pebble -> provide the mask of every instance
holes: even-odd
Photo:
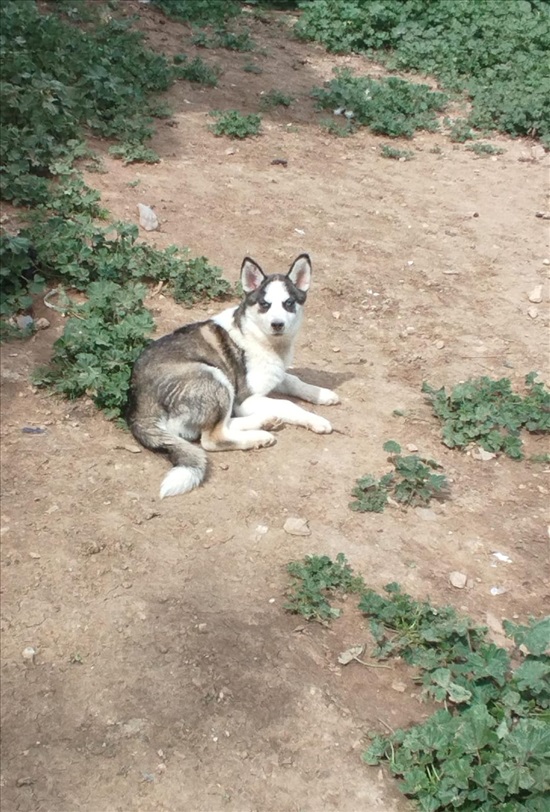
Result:
[[[550,266],[550,259],[546,258],[542,261],[542,264],[545,266]]]
[[[458,589],[462,589],[466,587],[467,583],[467,577],[464,573],[457,571],[452,571],[449,576],[449,580],[452,586]]]
[[[530,302],[535,303],[541,303],[543,300],[542,292],[543,294],[543,287],[540,283],[529,293],[528,298]]]
[[[495,458],[498,455],[481,447],[475,447],[471,452],[472,458],[479,461],[489,461]]]
[[[435,344],[436,349],[442,350],[445,346],[445,342],[442,340],[438,340]]]
[[[151,207],[142,203],[138,203],[137,206],[139,213],[139,223],[142,228],[147,231],[153,231],[159,229],[159,224],[157,216]]]
[[[396,681],[391,684],[391,688],[395,691],[398,692],[403,693],[406,691],[407,687],[405,683],[398,681]]]
[[[433,521],[437,520],[437,515],[432,509],[426,508],[417,507],[415,510],[416,515],[422,519],[426,521]]]
[[[537,308],[533,306],[534,307],[529,307],[527,311],[527,315],[532,319],[536,319],[538,316],[538,310]]]
[[[26,329],[33,326],[34,321],[32,317],[28,315],[20,315],[15,318],[15,322],[17,327],[22,330]]]
[[[296,517],[290,517],[284,522],[283,529],[287,534],[297,536],[309,536],[311,533],[307,519]]]
[[[38,651],[32,646],[28,646],[23,649],[22,654],[23,659],[29,661],[34,662],[34,659]]]
[[[42,318],[38,318],[35,322],[35,325],[37,330],[44,330],[49,328],[50,326],[50,322],[47,318],[41,317]]]
[[[418,452],[418,446],[412,443],[410,443],[406,445],[406,449],[411,453]]]
[[[198,633],[201,634],[206,634],[207,632],[207,624],[205,623],[199,623],[197,627]]]

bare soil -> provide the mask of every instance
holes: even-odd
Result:
[[[158,165],[122,166],[98,143],[108,173],[87,176],[115,217],[137,221],[137,202],[155,206],[162,230],[142,237],[159,246],[180,244],[220,265],[234,282],[245,254],[254,257],[269,272],[283,272],[302,251],[311,253],[315,277],[295,366],[305,379],[338,390],[342,405],[315,409],[332,421],[336,432],[325,437],[287,426],[272,449],[212,455],[208,481],[191,495],[158,501],[166,460],[137,449],[129,435],[108,421],[87,402],[67,403],[31,387],[30,370],[47,359],[64,320],[37,302],[34,315],[49,317],[52,326],[30,340],[2,347],[3,811],[8,812],[115,812],[160,810],[261,812],[398,812],[412,808],[387,773],[360,762],[367,732],[409,725],[430,715],[405,664],[394,662],[389,669],[338,665],[337,653],[370,637],[351,597],[330,629],[285,613],[286,564],[307,554],[343,554],[374,589],[396,580],[414,597],[455,605],[489,627],[500,644],[500,619],[540,616],[549,605],[548,467],[500,457],[485,463],[441,445],[439,426],[419,390],[424,379],[439,387],[477,376],[509,377],[519,387],[533,368],[548,375],[548,223],[534,214],[547,208],[548,154],[541,159],[531,142],[494,138],[505,154],[481,159],[438,134],[422,134],[406,144],[416,155],[410,162],[387,161],[378,150],[383,140],[363,131],[345,140],[327,134],[308,94],[342,64],[379,75],[381,67],[358,57],[338,57],[293,39],[283,14],[249,22],[260,51],[249,54],[194,49],[189,27],[166,21],[153,8],[126,1],[126,13],[136,12],[152,46],[171,54],[182,51],[219,64],[224,72],[214,90],[180,81],[166,96],[175,114],[160,124],[152,146],[163,158]],[[348,507],[356,478],[389,470],[382,444],[392,438],[442,462],[452,482],[451,497],[426,511],[391,509],[382,514],[355,514]],[[263,114],[262,136],[237,143],[209,132],[213,108],[257,112],[262,93],[275,88],[295,97],[293,105]],[[187,310],[160,294],[149,299],[161,334],[219,309],[210,303]],[[287,536],[282,526],[290,515],[308,519],[311,535]],[[538,282],[545,285],[544,301],[532,319],[528,294]],[[468,586],[460,592],[448,583],[453,569],[468,575]],[[543,437],[526,438],[528,454],[549,450]],[[21,657],[27,645],[36,648],[34,663]],[[260,75],[242,71],[250,61],[262,67]],[[506,553],[513,563],[497,563],[493,551]],[[28,426],[46,428],[43,434],[22,433]]]

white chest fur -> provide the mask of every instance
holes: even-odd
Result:
[[[292,360],[293,341],[290,336],[268,336],[255,324],[245,317],[241,328],[235,326],[233,317],[236,308],[230,308],[215,316],[213,320],[218,324],[226,329],[232,339],[245,353],[247,373],[247,384],[252,394],[267,395],[284,379],[285,370]]]

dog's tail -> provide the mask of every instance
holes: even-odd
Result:
[[[174,466],[163,479],[160,489],[160,498],[186,493],[198,486],[203,481],[206,471],[206,454],[201,447],[193,444],[152,421],[130,421],[130,427],[133,435],[142,445],[150,450],[166,454]]]

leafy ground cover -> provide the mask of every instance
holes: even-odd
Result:
[[[428,396],[435,414],[443,421],[442,440],[449,448],[462,448],[476,442],[489,452],[503,452],[515,459],[524,458],[523,445],[520,434],[522,429],[532,432],[550,433],[550,391],[542,382],[536,381],[537,373],[531,373],[525,377],[526,394],[522,396],[512,391],[510,379],[493,380],[485,376],[458,384],[448,394],[444,386],[437,391],[425,382],[421,390]]]
[[[296,26],[298,36],[319,41],[330,50],[337,52],[363,52],[383,60],[389,68],[421,71],[438,77],[444,87],[450,91],[466,93],[472,104],[468,124],[481,130],[498,129],[513,135],[535,135],[550,145],[550,65],[547,58],[550,47],[550,16],[546,0],[484,0],[483,4],[472,0],[433,0],[429,3],[419,0],[315,0],[301,4],[302,14]]]
[[[432,498],[445,495],[449,484],[444,474],[434,472],[442,467],[435,461],[414,455],[401,456],[401,446],[392,440],[384,443],[384,450],[390,453],[389,460],[395,469],[378,479],[370,474],[358,479],[352,494],[356,499],[350,505],[352,510],[360,512],[382,512],[388,503],[390,496],[401,504],[416,506],[429,504]]]
[[[329,598],[339,590],[360,593],[359,608],[369,620],[369,628],[375,643],[371,653],[376,659],[399,657],[416,669],[415,681],[420,682],[426,695],[445,705],[424,723],[383,735],[372,734],[370,744],[363,757],[367,764],[387,763],[392,774],[400,778],[400,788],[426,812],[436,812],[451,808],[466,812],[499,810],[542,812],[550,785],[550,617],[524,625],[504,622],[506,632],[514,641],[513,661],[508,651],[487,640],[487,630],[449,606],[436,607],[402,592],[397,583],[387,584],[384,596],[366,587],[362,578],[354,574],[341,553],[333,563],[328,557],[311,556],[287,566],[293,578],[286,610],[326,622],[340,614],[330,605]]]
[[[323,88],[315,88],[312,93],[320,109],[344,112],[348,116],[358,125],[367,125],[373,132],[394,137],[401,136],[412,137],[417,129],[435,130],[437,126],[436,113],[444,109],[448,98],[444,94],[431,90],[427,85],[411,83],[396,77],[388,77],[377,81],[365,76],[356,76],[348,69],[336,70],[335,78],[326,83]]]

